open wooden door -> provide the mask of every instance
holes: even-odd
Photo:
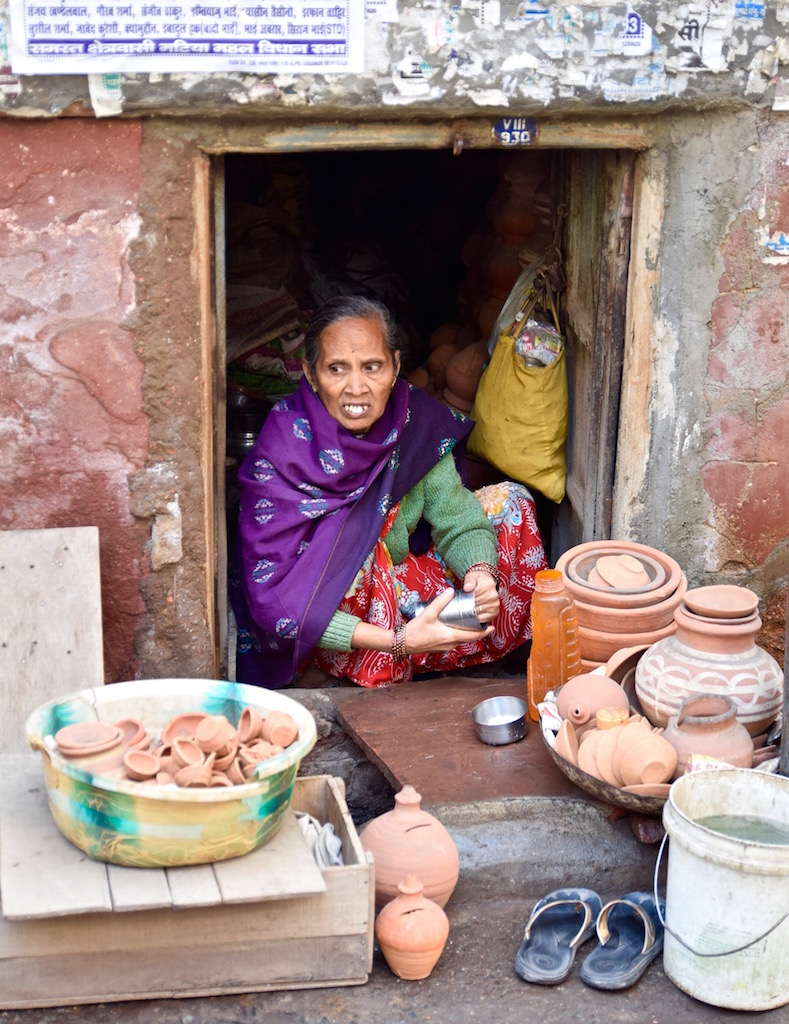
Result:
[[[568,467],[566,497],[556,511],[551,534],[551,565],[567,549],[583,541],[610,538],[613,487],[623,359],[635,154],[627,151],[569,150],[564,159],[562,190],[568,207],[564,244],[567,284],[564,304],[570,408],[570,427],[566,450]]]

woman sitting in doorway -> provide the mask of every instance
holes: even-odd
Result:
[[[400,364],[391,317],[384,306],[366,298],[347,296],[333,299],[316,312],[306,333],[304,375],[295,394],[279,402],[268,416],[256,444],[240,467],[240,584],[233,596],[238,626],[237,679],[274,688],[287,685],[313,663],[332,676],[373,687],[499,659],[531,637],[529,610],[535,573],[547,565],[536,522],[534,502],[525,486],[505,482],[473,493],[465,488],[458,471],[473,424],[398,377]],[[474,593],[476,615],[484,627],[470,631],[444,624],[438,617],[458,589]]]

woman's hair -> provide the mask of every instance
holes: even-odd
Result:
[[[319,354],[319,344],[322,333],[331,325],[346,318],[354,318],[379,321],[387,346],[394,362],[395,355],[398,350],[395,323],[387,307],[380,301],[358,295],[342,295],[330,299],[313,314],[305,335],[305,358],[311,374],[314,374]]]

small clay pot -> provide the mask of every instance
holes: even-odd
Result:
[[[261,734],[263,719],[256,709],[247,706],[242,709],[240,716],[237,730],[239,743],[244,744],[250,743],[257,738]]]
[[[739,768],[752,768],[754,760],[754,745],[747,728],[737,720],[737,706],[731,698],[721,695],[694,695],[684,700],[677,715],[671,718],[664,732],[664,737],[677,751],[678,759],[674,777],[678,778],[685,773],[689,758],[694,754],[705,755]]]
[[[178,736],[190,738],[194,737],[197,725],[203,718],[207,717],[207,712],[192,712],[179,714],[170,719],[163,729],[161,735],[161,742],[166,745],[171,743],[174,738]]]
[[[209,715],[196,724],[194,739],[199,748],[206,753],[217,752],[227,745],[231,739],[236,736],[236,731],[226,717],[222,715]]]
[[[286,712],[278,711],[271,711],[266,716],[263,723],[261,736],[267,741],[284,749],[297,738],[299,730],[298,725],[293,717]]]
[[[172,758],[176,765],[180,767],[201,765],[205,762],[206,758],[205,754],[197,744],[195,740],[180,736],[176,736],[172,743]]]
[[[147,751],[135,749],[129,749],[123,756],[123,764],[129,778],[139,781],[155,778],[160,769],[160,762],[156,755]]]
[[[188,764],[180,769],[175,776],[175,782],[179,787],[188,788],[206,788],[210,785],[210,781],[213,773],[213,755],[209,755],[205,761],[199,764]]]
[[[672,779],[677,763],[677,753],[673,746],[661,736],[651,731],[631,747],[625,754],[620,763],[620,774],[625,786],[631,786],[641,784],[651,784],[664,783]]]
[[[128,748],[145,748],[151,740],[143,724],[139,719],[133,718],[126,718],[115,723],[116,727],[122,730],[124,745]]]
[[[449,921],[443,909],[423,895],[423,885],[412,873],[398,884],[398,896],[386,904],[377,916],[374,927],[375,936],[388,965],[397,976],[405,980],[421,980],[429,976],[442,953],[449,935]]]
[[[613,708],[620,707],[629,713],[629,701],[622,687],[614,680],[602,675],[592,673],[575,675],[557,691],[556,698],[557,709],[562,718],[571,721],[576,728],[587,725],[594,725],[597,712],[603,708]]]

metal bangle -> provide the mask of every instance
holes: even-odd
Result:
[[[489,563],[481,562],[470,565],[466,571],[466,573],[474,571],[484,571],[493,577],[497,588],[497,590],[500,582],[500,576],[498,568]]]
[[[401,623],[396,625],[393,632],[392,655],[394,661],[401,661],[405,659],[406,655],[406,644],[405,639],[406,623]]]

